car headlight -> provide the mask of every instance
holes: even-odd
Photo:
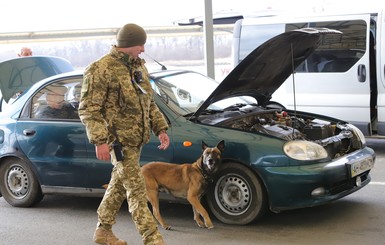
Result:
[[[285,144],[283,148],[283,149],[286,154],[287,155],[291,158],[298,160],[316,160],[323,159],[328,157],[328,155],[325,149],[320,145],[313,142],[307,141],[290,141],[286,143]]]
[[[352,130],[354,134],[361,143],[362,145],[366,145],[366,139],[364,135],[360,129],[353,125],[351,124],[346,125]]]

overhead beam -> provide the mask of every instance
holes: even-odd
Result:
[[[31,42],[58,41],[89,39],[104,39],[115,38],[119,28],[113,28],[88,29],[70,30],[37,31],[21,32],[0,33],[0,44],[20,43]],[[191,25],[189,26],[180,26],[158,27],[144,27],[149,37],[165,36],[202,35],[204,34],[204,27],[197,25]],[[213,30],[215,34],[227,33],[232,33],[233,29],[233,24],[227,24],[225,25],[218,25],[214,26]]]

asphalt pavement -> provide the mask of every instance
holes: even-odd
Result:
[[[377,152],[377,160],[371,174],[372,182],[360,191],[327,205],[303,209],[287,211],[277,214],[269,214],[259,222],[245,226],[226,225],[212,217],[215,228],[210,230],[197,227],[193,218],[193,214],[190,205],[162,203],[160,209],[165,220],[173,226],[173,230],[168,231],[160,229],[168,245],[259,245],[345,245],[376,245],[383,244],[385,232],[385,139],[369,139],[368,144]],[[6,203],[4,198],[0,198],[0,245],[65,245],[76,244],[89,245],[93,244],[92,237],[97,221],[96,211],[101,198],[86,198],[63,196],[46,196],[37,206],[30,208],[15,208]],[[118,215],[117,223],[114,227],[114,232],[121,238],[127,240],[129,245],[142,245],[141,239],[134,226],[125,203]]]

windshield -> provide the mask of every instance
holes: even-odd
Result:
[[[182,73],[176,73],[153,80],[152,85],[154,90],[166,103],[172,109],[176,112],[182,115],[190,114],[195,112],[211,94],[220,83],[208,77],[196,72],[184,72]],[[222,110],[235,104],[249,104],[251,100],[253,104],[255,100],[251,98],[247,99],[239,97],[232,97],[234,98],[225,99],[217,102],[209,106],[208,109],[215,110]]]

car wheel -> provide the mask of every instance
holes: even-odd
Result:
[[[213,183],[209,188],[206,196],[209,208],[216,218],[222,222],[227,224],[246,225],[262,217],[266,212],[267,196],[260,180],[251,170],[241,164],[233,163],[229,163],[219,170]]]
[[[0,167],[0,191],[7,202],[11,205],[17,207],[28,207],[32,206],[40,201],[43,197],[40,186],[37,180],[36,176],[28,165],[24,162],[20,160],[16,159],[8,159],[2,163]]]

